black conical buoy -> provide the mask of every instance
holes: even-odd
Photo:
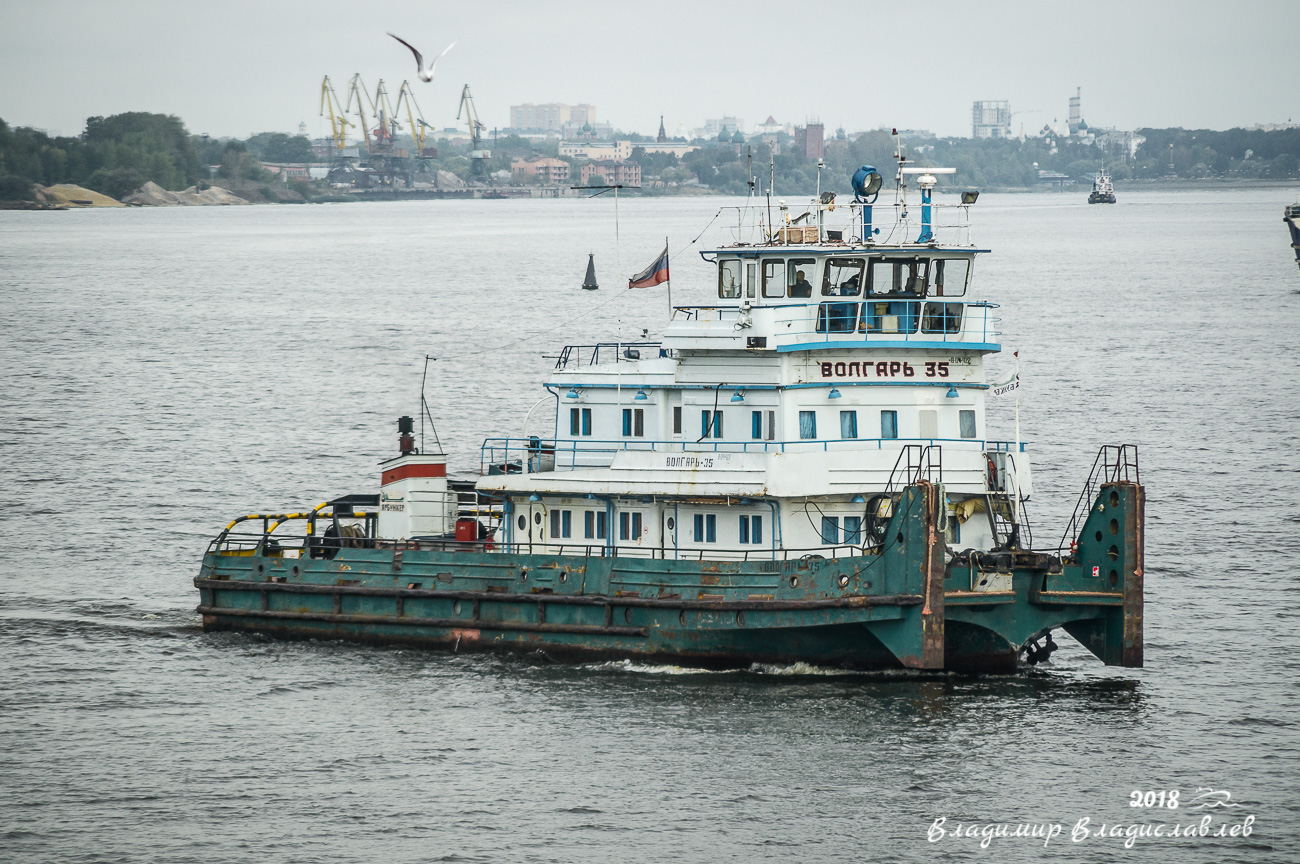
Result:
[[[589,258],[585,278],[582,287],[585,290],[595,290],[599,288],[596,278],[594,266],[594,254],[589,253]]]

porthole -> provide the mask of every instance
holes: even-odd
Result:
[[[789,584],[791,588],[798,588],[799,580],[797,576],[791,576],[789,579]]]
[[[534,512],[534,523],[540,525],[542,521],[542,514],[539,512]]]
[[[687,613],[684,609],[679,612],[679,624],[684,627],[687,623]]]
[[[1116,587],[1118,584],[1119,578],[1118,574],[1116,570],[1110,570],[1109,577],[1110,583],[1112,587]]]
[[[568,575],[567,571],[563,571],[560,573],[559,580],[562,584],[563,583],[567,582]]]
[[[291,574],[294,576],[298,576],[300,573],[300,569],[298,565],[294,565],[291,569]]]
[[[1112,519],[1109,524],[1109,530],[1111,535],[1117,535],[1119,531],[1119,525],[1118,520]]]
[[[1097,531],[1095,534],[1095,538],[1097,542],[1101,542],[1103,539],[1103,535],[1101,531]]]
[[[666,526],[669,531],[674,530],[675,526],[675,521],[673,517],[668,517],[666,521]]]
[[[841,574],[838,578],[837,582],[838,586],[842,589],[846,588],[849,582],[849,576],[846,574]]]
[[[462,609],[462,605],[460,600],[454,601],[452,610],[454,616],[460,616]]]
[[[521,514],[518,518],[517,522],[519,530],[525,530],[527,526],[527,521],[525,516]]]
[[[1119,505],[1120,499],[1117,491],[1112,490],[1109,497],[1110,507],[1115,507]]]
[[[527,569],[522,569],[520,573],[520,577],[521,581],[527,581],[528,573]]]
[[[901,532],[896,535],[896,542],[900,545],[904,544],[905,539],[904,534]]]
[[[257,573],[260,575],[264,573],[265,569],[265,565],[260,562],[257,566]]]
[[[633,617],[633,611],[631,607],[625,607],[624,612],[624,619],[626,623],[631,624]]]
[[[737,611],[735,618],[737,626],[743,627],[745,623],[745,615],[743,611]]]
[[[1119,552],[1117,546],[1112,545],[1108,551],[1108,557],[1113,561],[1118,560]]]

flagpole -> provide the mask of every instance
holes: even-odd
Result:
[[[667,291],[669,307],[668,313],[669,315],[669,320],[671,321],[673,314],[673,308],[671,296],[671,274],[670,263],[666,262],[666,266],[668,277],[666,281],[667,283]],[[665,255],[668,256],[668,238],[666,235],[665,240]]]
[[[1015,430],[1015,437],[1013,454],[1020,454],[1020,391],[1018,350],[1012,353],[1015,359],[1015,369],[1013,378],[1016,393]],[[1013,455],[1011,459],[1011,507],[1013,524],[1018,528],[1019,516],[1018,475],[1018,455]]]

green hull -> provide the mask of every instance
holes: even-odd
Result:
[[[935,527],[937,488],[923,482],[904,490],[880,555],[783,561],[688,561],[622,557],[602,558],[428,549],[397,543],[385,548],[343,548],[332,560],[208,552],[197,580],[205,630],[245,630],[286,638],[333,639],[467,651],[541,652],[556,661],[621,658],[719,668],[800,662],[859,669],[901,668],[987,672],[1014,670],[1020,649],[1054,628],[1063,628],[1109,665],[1142,665],[1142,487],[1131,482],[1103,485],[1079,536],[1078,551],[1064,561],[1035,553],[1014,552],[993,559],[945,563],[942,536]]]

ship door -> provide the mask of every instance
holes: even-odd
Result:
[[[522,546],[526,545],[530,553],[534,544],[545,544],[545,508],[541,502],[521,502],[522,506],[518,507],[515,527],[517,532],[516,543]]]

